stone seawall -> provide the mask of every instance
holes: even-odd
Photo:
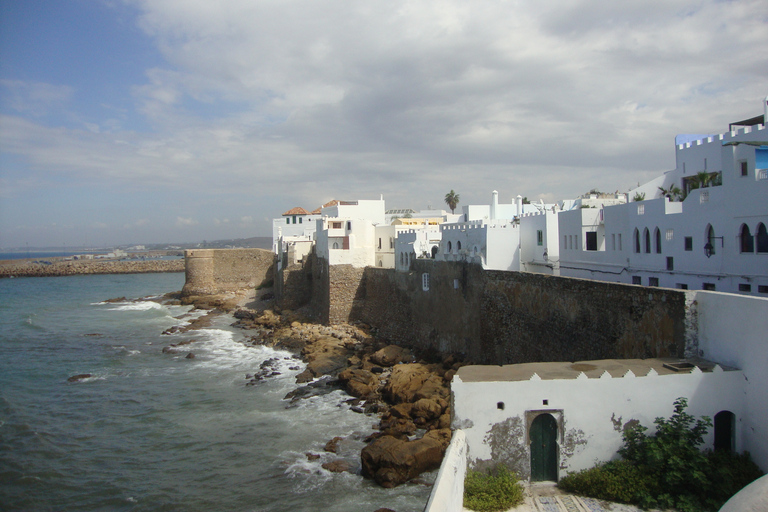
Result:
[[[185,251],[185,264],[186,280],[182,292],[182,296],[212,295],[261,286],[270,283],[274,277],[275,255],[271,251],[262,249],[198,249]]]
[[[25,261],[19,262],[10,260],[0,264],[0,278],[7,277],[48,277],[89,274],[116,274],[149,273],[184,272],[184,259],[174,260],[128,260],[124,261],[82,260],[73,261],[51,260],[48,264]]]
[[[416,260],[409,273],[377,268],[355,269],[337,266],[316,275],[325,285],[314,283],[313,305],[321,320],[327,322],[362,321],[376,328],[381,337],[402,346],[442,353],[457,353],[479,364],[504,364],[540,361],[581,360],[615,358],[684,357],[687,342],[695,341],[686,330],[687,309],[685,291],[653,288],[517,272],[483,271],[479,265]]]

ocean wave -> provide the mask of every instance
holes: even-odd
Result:
[[[164,309],[165,307],[158,303],[150,301],[140,301],[136,302],[116,303],[108,303],[114,307],[107,309],[111,311],[137,311],[160,310]],[[97,303],[100,305],[106,303]]]

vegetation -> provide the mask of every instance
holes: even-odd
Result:
[[[456,193],[451,189],[449,193],[447,193],[445,197],[445,201],[448,206],[451,210],[452,214],[453,213],[460,200],[460,195]]]
[[[683,192],[676,184],[671,184],[669,188],[659,187],[657,188],[660,190],[662,197],[666,197],[673,201],[679,201],[683,199]]]
[[[525,195],[522,200],[522,204],[531,204],[531,201]]]
[[[636,192],[632,200],[636,202],[640,201],[644,201],[646,195],[643,191],[642,193]]]
[[[523,502],[524,491],[518,480],[516,473],[510,470],[504,464],[499,464],[494,468],[485,472],[469,470],[465,479],[464,502],[464,507],[479,512],[487,512],[504,511]]]
[[[741,455],[725,451],[700,451],[704,436],[712,424],[708,417],[697,419],[685,412],[688,400],[679,397],[674,404],[674,414],[668,419],[656,417],[657,432],[652,436],[645,435],[647,428],[638,424],[625,430],[623,435],[624,445],[619,451],[623,460],[613,461],[564,477],[558,484],[564,490],[607,500],[636,504],[644,508],[675,508],[681,512],[716,511],[735,493],[762,474],[746,453]]]

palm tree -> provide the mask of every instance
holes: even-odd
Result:
[[[445,197],[445,201],[451,210],[452,214],[453,214],[456,207],[460,200],[460,195],[456,193],[452,190],[448,193],[447,193]]]
[[[701,188],[705,188],[708,187],[711,181],[712,177],[708,172],[704,171],[701,171],[697,173],[696,177]]]

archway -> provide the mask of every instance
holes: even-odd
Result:
[[[735,414],[729,411],[721,411],[714,416],[714,446],[715,450],[720,450],[733,451],[734,447]]]
[[[538,415],[532,422],[530,429],[531,465],[531,481],[557,481],[557,467],[558,463],[557,450],[557,422],[551,414],[546,413]]]

